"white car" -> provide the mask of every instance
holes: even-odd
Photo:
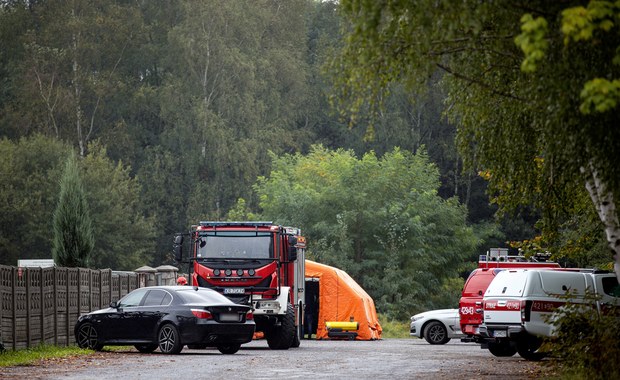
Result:
[[[410,331],[410,335],[425,339],[429,344],[444,344],[448,342],[453,338],[465,337],[461,331],[460,326],[459,309],[440,309],[417,314],[411,317]]]

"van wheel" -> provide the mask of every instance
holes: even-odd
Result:
[[[488,348],[491,353],[492,354],[497,357],[511,357],[518,351],[515,347],[508,342],[488,342]]]
[[[450,339],[447,334],[447,330],[445,326],[440,322],[436,321],[433,321],[428,324],[424,330],[424,337],[427,342],[434,345],[445,344],[450,341]]]
[[[526,334],[517,339],[517,351],[521,357],[527,360],[534,361],[538,361],[543,359],[547,354],[538,351],[542,344],[542,339],[528,334]]]

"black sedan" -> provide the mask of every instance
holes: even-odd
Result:
[[[100,350],[106,345],[134,345],[140,352],[149,353],[159,348],[163,354],[178,354],[186,344],[190,348],[216,347],[222,354],[233,354],[239,350],[241,344],[251,342],[255,329],[255,324],[250,306],[235,304],[224,296],[211,289],[186,286],[159,286],[139,288],[129,293],[119,301],[112,302],[108,308],[92,312],[79,317],[74,330],[78,347]]]

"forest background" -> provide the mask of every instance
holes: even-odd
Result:
[[[0,264],[16,265],[18,259],[51,258],[53,232],[52,221],[60,193],[60,179],[71,152],[76,153],[95,235],[91,267],[132,270],[144,265],[176,264],[171,256],[172,236],[200,220],[269,220],[301,228],[309,243],[309,258],[344,269],[374,297],[379,312],[402,319],[423,310],[456,306],[463,282],[479,256],[491,247],[519,246],[539,248],[541,214],[535,207],[519,207],[511,214],[499,213],[486,191],[486,180],[472,166],[465,171],[455,143],[458,119],[449,121],[441,115],[449,104],[441,90],[442,73],[429,78],[423,96],[393,85],[380,113],[356,112],[355,119],[343,119],[329,100],[332,89],[330,63],[342,45],[342,23],[336,2],[303,0],[279,1],[121,1],[3,0],[0,5]],[[581,208],[557,211],[565,221],[547,248],[563,263],[578,266],[604,265],[610,259],[600,224],[583,190]]]

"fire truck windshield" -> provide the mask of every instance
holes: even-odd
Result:
[[[250,259],[268,259],[273,257],[273,250],[272,235],[268,232],[220,231],[216,233],[208,232],[200,234],[196,242],[196,258]]]

